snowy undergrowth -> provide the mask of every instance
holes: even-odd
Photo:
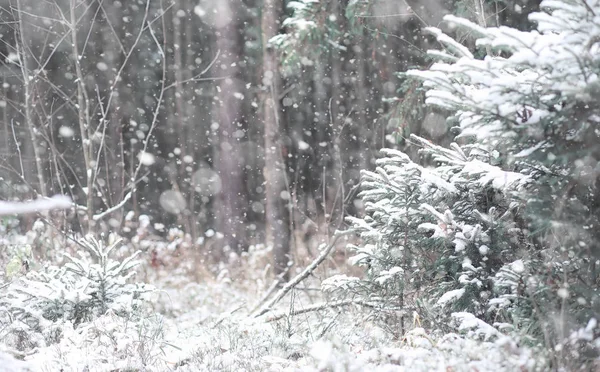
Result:
[[[24,281],[43,283],[44,290],[35,300],[31,317],[35,315],[39,325],[22,322],[21,336],[30,336],[32,343],[19,347],[3,336],[0,349],[6,359],[11,361],[9,370],[54,371],[106,371],[115,370],[154,371],[178,370],[183,371],[295,371],[362,371],[425,371],[449,368],[453,371],[534,369],[532,351],[518,347],[506,338],[491,338],[483,341],[479,334],[471,329],[463,329],[463,334],[440,335],[416,328],[401,339],[395,339],[392,333],[382,328],[375,318],[367,318],[357,305],[334,308],[290,316],[289,312],[297,312],[313,304],[324,301],[323,295],[303,288],[320,287],[315,278],[311,278],[289,294],[277,307],[278,319],[270,322],[269,314],[255,319],[249,313],[269,285],[266,274],[241,275],[239,268],[223,268],[220,274],[197,279],[184,268],[174,268],[168,272],[151,267],[151,257],[145,257],[136,269],[143,273],[151,286],[158,289],[135,299],[131,291],[137,278],[123,273],[128,280],[120,283],[103,312],[99,303],[84,302],[94,298],[89,292],[100,289],[84,280],[76,281],[59,268],[33,266],[36,270],[12,279],[9,286],[3,289],[3,293],[14,293],[16,284]],[[258,246],[251,259],[242,257],[242,263],[251,273],[261,273],[262,255],[269,251]],[[94,310],[76,322],[73,314],[74,304],[83,302]],[[126,247],[112,247],[120,265],[134,250]],[[47,319],[43,316],[49,302],[66,310]],[[88,270],[97,265],[90,255],[82,255],[78,264]],[[59,290],[61,285],[66,289],[69,284],[77,289],[64,294]],[[1,332],[15,331],[15,324],[4,325]],[[24,363],[10,359],[9,354],[24,359]],[[105,264],[112,265],[113,261],[105,258]],[[70,271],[70,275],[83,276]]]
[[[421,328],[414,329],[401,340],[393,340],[391,336],[372,322],[364,321],[362,314],[354,309],[333,310],[325,313],[283,318],[276,322],[267,323],[249,318],[246,309],[238,307],[247,299],[244,293],[236,291],[230,284],[213,283],[202,285],[189,283],[178,290],[170,289],[170,306],[194,310],[164,320],[160,343],[150,337],[152,329],[136,338],[136,331],[127,333],[127,326],[123,320],[111,315],[106,315],[79,332],[73,332],[57,346],[43,349],[31,359],[38,366],[47,366],[54,361],[53,366],[75,371],[86,365],[92,370],[108,370],[116,368],[130,368],[144,370],[217,371],[281,371],[285,370],[326,371],[406,371],[454,370],[459,371],[485,370],[489,371],[534,370],[536,366],[532,351],[519,347],[507,337],[482,342],[474,332],[470,335],[448,334],[443,336],[429,334]],[[92,342],[88,338],[91,331],[103,334]],[[218,303],[212,299],[222,299],[223,290],[227,293],[229,301]]]

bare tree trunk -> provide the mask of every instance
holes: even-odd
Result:
[[[9,127],[9,123],[10,121],[8,112],[9,108],[7,104],[2,108],[3,124],[3,135],[1,136],[3,139],[3,152],[6,151],[7,155],[11,153],[12,134],[11,133],[12,131]],[[3,93],[2,99],[7,100],[9,99],[9,84],[5,74],[3,72],[3,78],[2,76],[3,83],[2,87]],[[11,156],[8,161],[12,160]],[[15,167],[15,169],[19,169],[19,167]]]
[[[181,151],[179,156],[182,161],[179,162],[179,180],[177,186],[184,196],[186,193],[193,201],[194,191],[191,185],[191,175],[190,168],[193,162],[193,149],[189,149],[189,136],[191,132],[189,126],[188,92],[185,88],[184,77],[187,66],[185,62],[184,52],[188,46],[184,44],[184,16],[187,3],[183,0],[178,0],[174,2],[172,14],[173,36],[173,43],[175,87],[175,118],[177,125],[179,136],[178,146]],[[190,210],[186,208],[180,218],[185,226],[187,231],[191,231],[194,223],[193,218],[190,214]]]
[[[316,137],[316,165],[312,177],[315,181],[320,180],[320,182],[314,182],[318,189],[314,190],[316,208],[317,219],[319,229],[325,225],[325,215],[327,210],[327,196],[326,189],[328,185],[326,174],[330,163],[330,153],[325,145],[328,142],[330,137],[328,109],[327,104],[328,100],[327,91],[325,84],[325,79],[326,75],[325,66],[327,55],[321,56],[319,56],[315,65],[314,82],[314,103],[316,119],[314,121]]]
[[[281,0],[265,0],[262,11],[263,68],[263,82],[265,90],[262,99],[262,106],[264,118],[265,152],[265,167],[263,171],[266,183],[266,207],[267,241],[273,246],[275,275],[286,273],[284,280],[288,278],[286,272],[290,258],[290,238],[291,234],[289,222],[289,206],[290,196],[286,187],[285,176],[285,165],[281,152],[281,131],[283,127],[281,121],[281,110],[279,100],[281,85],[278,62],[274,49],[269,44],[269,40],[278,32],[278,18],[283,6]]]
[[[112,97],[109,119],[108,123],[101,123],[101,125],[107,125],[106,138],[105,136],[106,148],[104,152],[105,166],[107,177],[108,192],[106,197],[110,204],[107,208],[113,207],[120,202],[124,198],[125,170],[125,164],[123,142],[123,135],[122,131],[123,119],[121,103],[123,98],[120,82],[115,82],[115,92]],[[116,74],[122,62],[120,57],[121,53],[118,40],[121,36],[122,24],[122,13],[118,7],[111,3],[99,5],[105,7],[106,24],[102,31],[104,58],[107,64],[106,72],[108,81],[109,88],[113,81],[117,78]],[[122,215],[122,211],[118,211],[112,215],[120,222]]]
[[[88,223],[88,232],[92,232],[95,224],[93,219],[94,209],[93,199],[94,189],[93,181],[94,179],[94,167],[92,163],[94,152],[91,137],[92,132],[89,108],[89,100],[86,89],[80,58],[77,35],[78,35],[77,26],[77,19],[75,11],[77,4],[77,0],[70,0],[70,24],[69,24],[71,36],[73,57],[76,69],[77,83],[77,105],[78,117],[86,174],[87,199],[86,203]]]
[[[188,154],[187,147],[186,113],[185,104],[185,93],[183,85],[183,51],[181,25],[182,19],[178,16],[181,9],[181,0],[176,0],[172,11],[173,39],[174,68],[175,82],[175,117],[179,134],[179,138],[178,145],[181,151],[180,158],[185,159]],[[185,169],[188,164],[184,161],[180,161],[179,174],[182,181],[186,175]]]
[[[329,224],[333,224],[334,230],[338,228],[342,223],[344,211],[344,196],[345,192],[344,187],[342,157],[342,141],[343,119],[341,116],[340,107],[344,100],[343,94],[342,69],[340,50],[334,46],[331,52],[331,80],[332,84],[330,106],[329,105],[331,131],[332,135],[330,146],[330,153],[332,157],[331,180],[331,186],[329,189],[331,206],[329,210],[330,217],[328,219]],[[343,22],[344,18],[341,13],[339,0],[331,0],[331,12],[337,19],[342,36],[343,34]],[[337,41],[341,44],[341,39]]]
[[[238,95],[243,91],[243,86],[239,78],[239,65],[242,58],[241,54],[243,41],[238,27],[237,14],[239,4],[232,0],[223,0],[219,5],[219,11],[222,18],[217,24],[217,48],[222,52],[216,66],[220,66],[220,74],[224,77],[219,85],[218,119],[219,147],[218,171],[221,178],[221,206],[217,209],[219,229],[224,235],[226,244],[231,249],[238,252],[246,247],[245,218],[245,205],[246,195],[243,168],[244,163],[241,152],[240,140],[245,136],[241,122],[242,116],[242,105]]]
[[[371,122],[367,122],[371,116],[367,114],[370,106],[369,101],[368,86],[366,74],[367,72],[366,60],[368,55],[367,50],[367,45],[364,36],[364,30],[361,29],[361,33],[360,42],[355,46],[357,65],[356,64],[357,74],[357,107],[358,125],[360,134],[359,137],[361,140],[357,155],[360,156],[360,169],[369,169],[371,165],[372,153],[373,150],[372,135],[373,130]]]
[[[190,122],[193,122],[195,118],[195,109],[193,101],[198,98],[190,93],[192,89],[186,89],[185,109],[186,122],[188,129],[188,133],[185,138],[187,142],[186,147],[193,156],[195,161],[199,151],[198,135],[195,133],[202,132],[197,129],[197,124],[194,125],[194,130],[190,130]],[[188,10],[188,15],[181,20],[185,22],[184,29],[184,44],[187,48],[191,48],[194,42],[193,37],[195,32],[193,28],[193,19],[196,15],[191,11],[194,7],[195,0],[184,0],[184,9]],[[193,242],[196,242],[198,235],[197,228],[196,193],[194,189],[194,183],[191,179],[188,196],[188,203],[190,232]],[[189,67],[193,65],[194,55],[186,49],[184,61],[184,78],[189,79],[193,77]]]
[[[36,169],[38,184],[38,191],[42,196],[46,197],[46,185],[44,171],[44,167],[42,159],[42,151],[41,146],[38,140],[38,133],[39,128],[36,128],[33,119],[32,95],[33,85],[35,82],[35,76],[31,76],[29,68],[30,64],[28,54],[31,50],[27,43],[27,35],[25,31],[25,26],[23,20],[24,14],[22,8],[21,0],[16,0],[17,6],[20,40],[18,39],[16,45],[20,60],[21,73],[23,78],[24,96],[24,116],[33,149],[33,153],[35,160]]]

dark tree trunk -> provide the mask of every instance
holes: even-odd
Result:
[[[223,78],[220,82],[218,96],[218,134],[218,169],[222,184],[220,206],[217,210],[219,229],[225,236],[225,243],[231,249],[237,252],[247,248],[245,229],[245,219],[246,191],[243,170],[244,162],[242,156],[240,144],[245,135],[242,124],[242,102],[238,95],[244,88],[239,78],[239,66],[242,59],[242,46],[243,40],[240,34],[237,14],[240,4],[233,0],[224,0],[219,9],[222,17],[220,21],[216,23],[217,29],[217,47],[221,53],[220,57],[216,64],[217,72]]]
[[[286,271],[290,260],[290,241],[291,233],[290,229],[289,206],[290,195],[286,185],[285,163],[282,154],[282,118],[279,98],[281,90],[281,80],[277,57],[269,41],[278,31],[278,18],[283,5],[281,0],[265,0],[262,11],[263,65],[263,80],[264,88],[262,100],[262,104],[264,123],[265,147],[265,166],[263,172],[266,183],[266,207],[267,241],[273,246],[275,275],[280,275],[285,273],[284,278],[288,276]]]

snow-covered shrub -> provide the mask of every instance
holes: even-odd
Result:
[[[435,307],[447,312],[456,311],[469,311],[484,317],[493,286],[493,276],[506,260],[510,259],[523,241],[520,230],[511,225],[510,221],[518,204],[513,194],[529,183],[528,177],[516,173],[504,171],[498,167],[482,161],[479,147],[461,148],[455,144],[447,150],[418,137],[411,138],[423,146],[422,152],[433,157],[439,166],[429,169],[412,162],[408,156],[395,150],[383,149],[384,157],[378,160],[376,172],[363,172],[361,197],[365,204],[366,217],[361,219],[349,217],[354,229],[359,232],[365,244],[354,248],[357,254],[352,258],[353,262],[367,267],[367,280],[361,285],[354,285],[358,290],[368,294],[370,298],[399,306],[406,306],[405,287],[425,293],[435,300]]]
[[[422,80],[427,91],[427,103],[453,114],[448,121],[456,126],[458,143],[444,149],[414,135],[410,139],[421,148],[421,154],[434,162],[432,168],[421,167],[403,153],[385,149],[375,172],[364,172],[362,198],[365,203],[366,218],[349,220],[365,242],[356,249],[355,263],[367,266],[367,278],[359,284],[354,280],[344,293],[353,292],[406,307],[408,290],[438,316],[450,320],[451,313],[470,314],[505,331],[511,329],[531,343],[544,345],[555,352],[551,358],[556,368],[565,361],[564,349],[570,333],[585,326],[600,309],[597,287],[599,281],[598,260],[600,256],[600,100],[600,20],[600,1],[546,0],[541,3],[542,12],[530,14],[530,20],[538,24],[536,31],[524,32],[507,27],[481,27],[467,20],[451,16],[444,18],[450,25],[463,29],[477,38],[476,44],[485,57],[479,60],[471,51],[438,29],[428,28],[445,50],[430,52],[440,60],[425,71],[410,71],[409,75]],[[598,359],[598,348],[590,341],[584,348],[586,353],[571,350],[568,355],[588,364]],[[594,326],[588,333],[596,335]]]
[[[134,269],[139,263],[136,259],[139,251],[119,261],[113,259],[108,256],[119,245],[119,239],[106,246],[91,236],[80,241],[80,245],[91,255],[93,261],[89,260],[87,256],[81,252],[79,257],[66,256],[70,262],[64,266],[67,270],[87,282],[86,290],[90,297],[90,309],[97,314],[105,313],[109,309],[116,311],[127,311],[131,301],[139,299],[142,294],[152,291],[154,289],[142,283],[127,284],[128,279],[135,275]]]
[[[17,349],[24,350],[57,342],[61,336],[60,324],[69,323],[75,328],[104,314],[109,310],[118,315],[129,318],[137,314],[143,304],[143,295],[154,290],[149,286],[137,283],[131,284],[126,282],[135,273],[132,269],[138,264],[135,260],[137,253],[120,261],[114,260],[108,256],[118,244],[118,240],[109,245],[105,245],[92,237],[88,237],[77,242],[85,251],[77,258],[67,255],[69,262],[62,267],[49,266],[39,271],[31,271],[22,277],[16,278],[7,284],[0,296],[0,324],[2,324],[2,336],[13,340],[10,344]]]
[[[65,323],[62,327],[63,336],[53,344],[38,348],[29,360],[35,370],[79,370],[102,371],[110,370],[131,371],[145,371],[150,370],[157,371],[168,370],[167,361],[172,357],[167,353],[175,351],[165,339],[165,333],[171,328],[164,324],[164,318],[157,314],[146,313],[133,319],[127,319],[110,311],[89,322],[80,324],[77,328],[73,328],[72,323]]]

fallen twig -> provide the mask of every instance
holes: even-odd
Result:
[[[254,307],[250,312],[250,314],[254,313],[260,306],[262,306],[275,291],[279,285],[283,282],[283,278],[286,276],[290,269],[289,265],[282,273],[278,275],[272,284],[260,300]]]
[[[274,305],[282,299],[288,292],[305,279],[323,262],[332,250],[333,250],[338,239],[343,236],[352,234],[355,232],[351,230],[344,231],[339,231],[335,233],[331,241],[326,245],[317,258],[300,273],[283,286],[272,300],[271,300],[264,305],[254,317],[258,317],[270,311]]]
[[[301,309],[290,311],[282,311],[274,312],[265,316],[264,322],[269,322],[276,321],[288,316],[294,316],[299,315],[310,312],[317,311],[325,309],[350,305],[356,305],[375,308],[378,306],[378,303],[369,302],[364,300],[356,299],[347,299],[345,300],[341,300],[329,302],[325,302],[312,305],[305,307]]]

